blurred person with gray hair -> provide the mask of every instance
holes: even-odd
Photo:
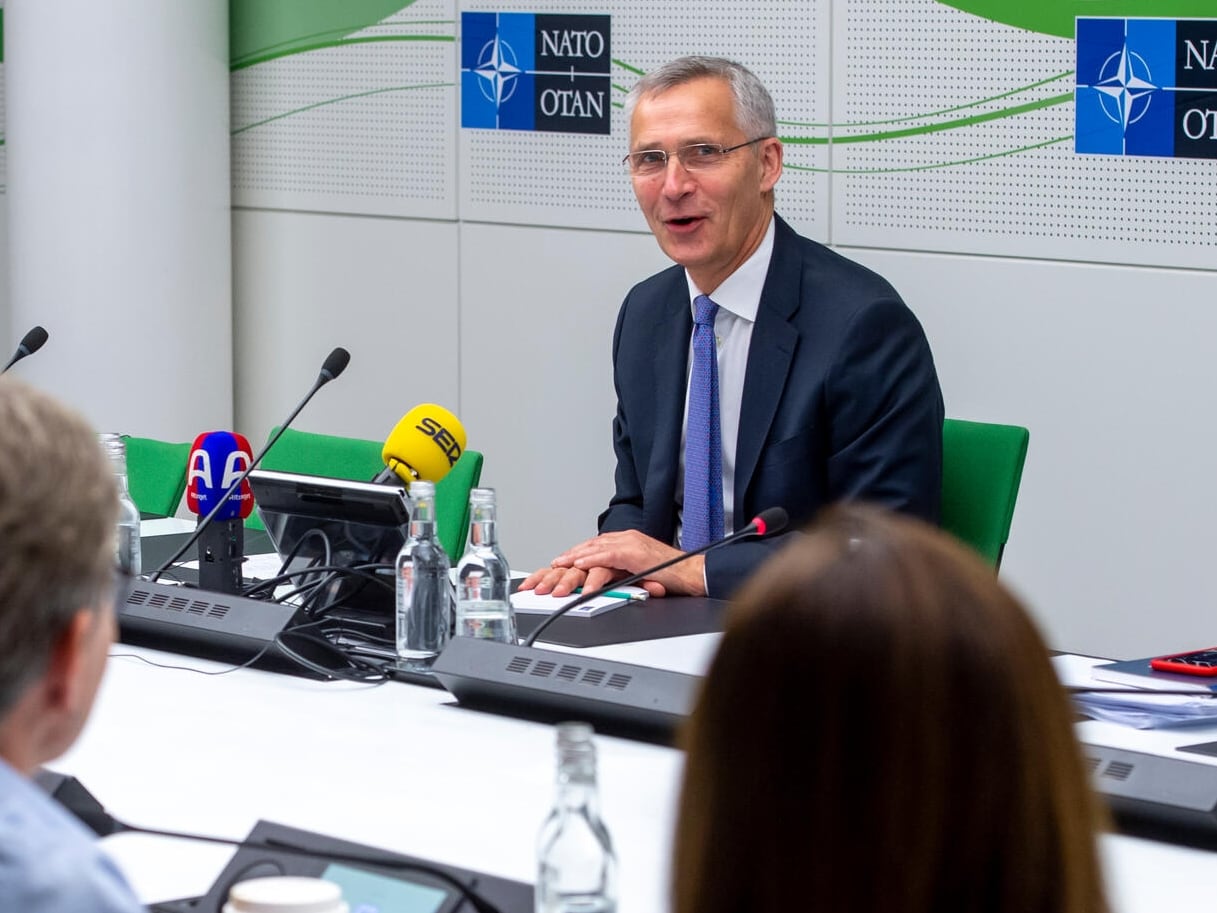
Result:
[[[116,867],[97,846],[92,834],[30,779],[40,765],[63,754],[75,742],[93,706],[115,631],[115,607],[122,582],[115,570],[115,526],[119,504],[112,472],[95,433],[83,419],[45,394],[10,378],[0,378],[0,751],[0,909],[44,913],[132,913],[143,908]]]

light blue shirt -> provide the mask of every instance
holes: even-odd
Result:
[[[0,910],[33,913],[143,913],[144,909],[115,865],[100,849],[93,834],[34,783],[0,759]]]

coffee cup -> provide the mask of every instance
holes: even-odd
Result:
[[[230,890],[228,900],[221,913],[349,913],[349,905],[343,900],[341,889],[338,885],[320,878],[292,876],[274,876],[250,879],[235,884]]]

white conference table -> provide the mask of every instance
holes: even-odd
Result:
[[[535,836],[553,801],[554,751],[552,727],[459,708],[446,691],[392,682],[377,686],[313,680],[246,669],[215,677],[156,667],[136,659],[217,671],[223,664],[116,644],[89,726],[70,752],[48,767],[75,776],[119,820],[140,826],[243,838],[259,818],[529,883],[535,878]],[[598,737],[602,809],[619,857],[621,910],[661,911],[666,908],[666,870],[681,755],[672,749],[616,738]],[[225,848],[125,833],[104,841],[145,903],[203,894],[234,851]],[[668,651],[693,659],[685,671],[703,667],[714,637],[673,638]],[[596,649],[600,657],[627,652],[618,647]]]
[[[117,818],[130,824],[241,839],[261,819],[529,883],[535,878],[535,836],[552,803],[555,764],[552,726],[462,709],[446,691],[394,682],[376,686],[313,680],[245,668],[216,676],[149,665],[141,659],[210,672],[229,668],[209,661],[116,643],[92,718],[74,748],[50,768],[76,776]],[[668,909],[669,857],[682,757],[675,749],[598,735],[601,806],[618,855],[621,913],[660,913]],[[1114,913],[1151,913],[1194,905],[1217,887],[1217,853],[1109,834],[1101,842]],[[234,851],[228,848],[124,833],[103,841],[145,903],[204,894]],[[569,651],[692,673],[704,672],[718,640],[715,634]],[[1086,722],[1077,729],[1085,740],[1168,755],[1176,745],[1217,739],[1217,726],[1145,733],[1105,723]],[[1079,665],[1062,660],[1062,678],[1076,676]],[[1217,764],[1217,760],[1188,755],[1190,760]]]
[[[215,672],[221,664],[116,644],[95,712],[83,736],[71,752],[50,767],[76,776],[116,817],[132,824],[242,838],[259,818],[522,881],[534,880],[534,837],[553,797],[553,738],[550,726],[461,709],[441,690],[396,683],[375,686],[322,682],[246,669],[215,677],[155,667],[133,657]],[[667,909],[668,859],[682,756],[671,749],[601,735],[598,739],[602,808],[619,856],[620,910],[659,913]],[[1101,843],[1115,913],[1155,913],[1208,896],[1217,881],[1217,853],[1109,834]],[[203,894],[233,852],[225,848],[130,834],[106,838],[106,846],[146,902]],[[715,644],[714,634],[588,650],[605,658],[637,660],[693,673],[705,667]],[[1217,737],[1217,727],[1145,733],[1103,723],[1083,723],[1084,738],[1167,754],[1174,745]]]

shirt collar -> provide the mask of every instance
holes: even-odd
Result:
[[[713,294],[713,300],[719,307],[751,322],[756,322],[760,299],[773,251],[775,234],[775,220],[771,214],[767,229],[761,242],[749,258],[719,285]],[[686,278],[691,302],[702,293],[696,286],[686,270]]]

